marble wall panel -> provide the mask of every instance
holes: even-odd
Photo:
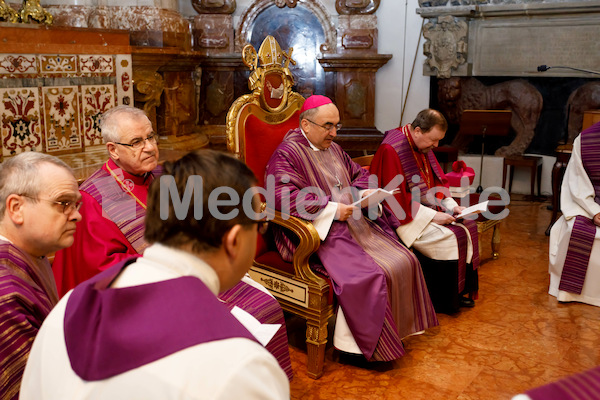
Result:
[[[102,144],[98,123],[99,116],[108,109],[120,104],[133,105],[132,59],[130,54],[0,54],[0,90],[1,146],[0,159],[14,155],[24,151],[43,151],[55,155],[82,152],[86,146],[93,146]]]
[[[47,153],[60,154],[64,154],[82,150],[83,146],[81,137],[80,120],[79,87],[75,86],[62,86],[60,87],[42,87],[45,139],[45,150]]]
[[[43,117],[40,111],[40,96],[38,87],[24,87],[18,88],[0,89],[0,115],[2,119],[1,126],[2,154],[4,157],[15,155],[24,151],[44,151],[42,136]]]
[[[75,55],[65,55],[45,54],[43,55],[39,55],[40,68],[40,72],[44,74],[70,74],[77,73],[78,69],[77,56]]]
[[[107,74],[112,75],[115,71],[114,60],[112,55],[78,55],[79,67],[79,71],[83,74],[88,74],[92,75],[101,74]]]
[[[38,71],[37,55],[29,54],[0,54],[0,76],[4,77],[7,76],[21,76],[27,74],[36,74]]]
[[[130,54],[125,55],[116,55],[115,61],[116,69],[116,80],[117,96],[119,104],[129,105],[133,105],[134,94],[133,93],[133,80],[132,58]]]
[[[99,127],[99,120],[102,113],[117,105],[115,85],[81,85],[82,109],[81,117],[82,121],[82,130],[84,146],[98,145],[103,143]]]

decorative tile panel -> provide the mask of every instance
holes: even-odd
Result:
[[[81,87],[82,105],[82,128],[84,143],[85,146],[97,145],[103,143],[99,127],[99,119],[102,113],[115,106],[117,102],[114,85],[86,85]]]
[[[43,109],[45,121],[45,133],[46,153],[63,154],[82,150],[82,142],[80,132],[80,112],[78,90],[78,86],[63,86],[61,87],[42,87],[43,99]]]
[[[133,89],[133,83],[132,78],[133,74],[132,63],[132,58],[130,54],[116,55],[116,72],[117,96],[119,100],[119,104],[134,106],[133,100],[134,98]]]
[[[83,74],[113,74],[115,70],[113,56],[111,55],[79,55],[79,71]]]
[[[3,156],[11,156],[26,151],[44,151],[42,139],[42,117],[40,113],[40,108],[39,89],[36,87],[26,87],[22,88],[0,89],[0,114],[2,118],[1,132],[2,148],[2,152]]]
[[[40,72],[44,74],[54,74],[77,73],[77,55],[39,55],[41,70]]]
[[[37,58],[35,55],[23,54],[0,54],[0,75],[10,75],[33,74],[38,73],[37,62]]]

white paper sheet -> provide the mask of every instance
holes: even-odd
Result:
[[[380,203],[388,197],[392,196],[400,192],[399,188],[391,191],[383,190],[385,189],[378,188],[372,192],[368,195],[355,202],[349,205],[354,206],[361,206],[362,203],[365,207],[370,201],[370,204],[375,205]]]
[[[456,216],[457,220],[459,218],[463,218],[466,216],[483,212],[487,210],[489,201],[484,201],[486,202],[479,203],[465,209],[460,214]]]
[[[234,306],[230,313],[264,346],[266,346],[274,336],[281,326],[281,324],[262,324],[250,314],[237,306]]]

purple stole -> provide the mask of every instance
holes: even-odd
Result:
[[[427,198],[427,194],[430,189],[427,183],[427,179],[421,172],[414,156],[414,151],[407,136],[411,134],[407,125],[399,129],[394,129],[387,131],[382,143],[392,146],[398,155],[409,190],[412,192],[414,188],[419,188],[421,204],[439,211],[441,210],[440,205],[436,201],[432,202]],[[458,290],[460,294],[465,288],[466,263],[468,240],[467,235],[463,228],[453,225],[445,225],[445,227],[451,230],[457,239],[459,257],[458,258]],[[463,224],[468,230],[473,244],[472,267],[475,271],[479,266],[479,255],[477,226],[475,222],[470,220],[463,220]],[[437,160],[433,151],[429,151],[425,156],[435,176],[444,186],[443,194],[447,197],[450,197],[450,193],[447,187],[447,180]]]
[[[593,245],[598,227],[594,224],[593,219],[580,215],[576,216],[571,235],[559,286],[559,290],[565,291],[577,294],[581,294],[586,274]],[[595,190],[595,202],[600,204],[600,123],[598,123],[583,131],[580,136],[581,154],[583,165]]]
[[[582,400],[597,399],[600,392],[600,366],[574,375],[563,378],[559,380],[525,392],[532,400]]]
[[[131,196],[126,192],[111,174],[102,168],[100,168],[89,177],[80,187],[80,191],[86,192],[97,201],[102,208],[104,216],[115,223],[136,251],[141,255],[148,244],[144,238],[144,225],[146,210]],[[162,167],[158,166],[151,174],[156,177],[162,173]]]
[[[34,259],[12,244],[0,239],[0,306],[0,328],[4,334],[0,335],[0,392],[2,399],[17,399],[22,376],[32,343],[46,317],[57,302],[58,298],[56,287],[48,259]]]
[[[136,286],[114,289],[109,287],[116,277],[130,264],[136,261],[134,257],[119,263],[77,286],[68,300],[64,320],[64,330],[67,352],[74,372],[84,380],[95,381],[109,378],[150,363],[195,345],[231,338],[244,338],[257,341],[229,312],[199,278],[189,276]]]

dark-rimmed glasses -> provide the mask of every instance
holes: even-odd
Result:
[[[62,210],[63,214],[68,215],[75,211],[79,211],[82,204],[82,200],[72,201],[59,201],[47,199],[38,198],[36,197],[23,194],[20,194],[20,196],[29,198],[37,201],[41,200],[58,205],[63,207]]]
[[[337,124],[327,123],[323,125],[321,125],[317,123],[305,118],[307,121],[311,123],[324,129],[329,132],[333,130],[334,127],[337,130],[341,130],[342,126],[341,122]]]
[[[135,150],[139,150],[145,146],[145,141],[149,141],[152,145],[157,143],[157,133],[153,133],[148,136],[148,137],[144,139],[142,138],[138,138],[134,139],[131,143],[127,144],[128,143],[112,142],[119,145],[120,145],[129,147]]]

